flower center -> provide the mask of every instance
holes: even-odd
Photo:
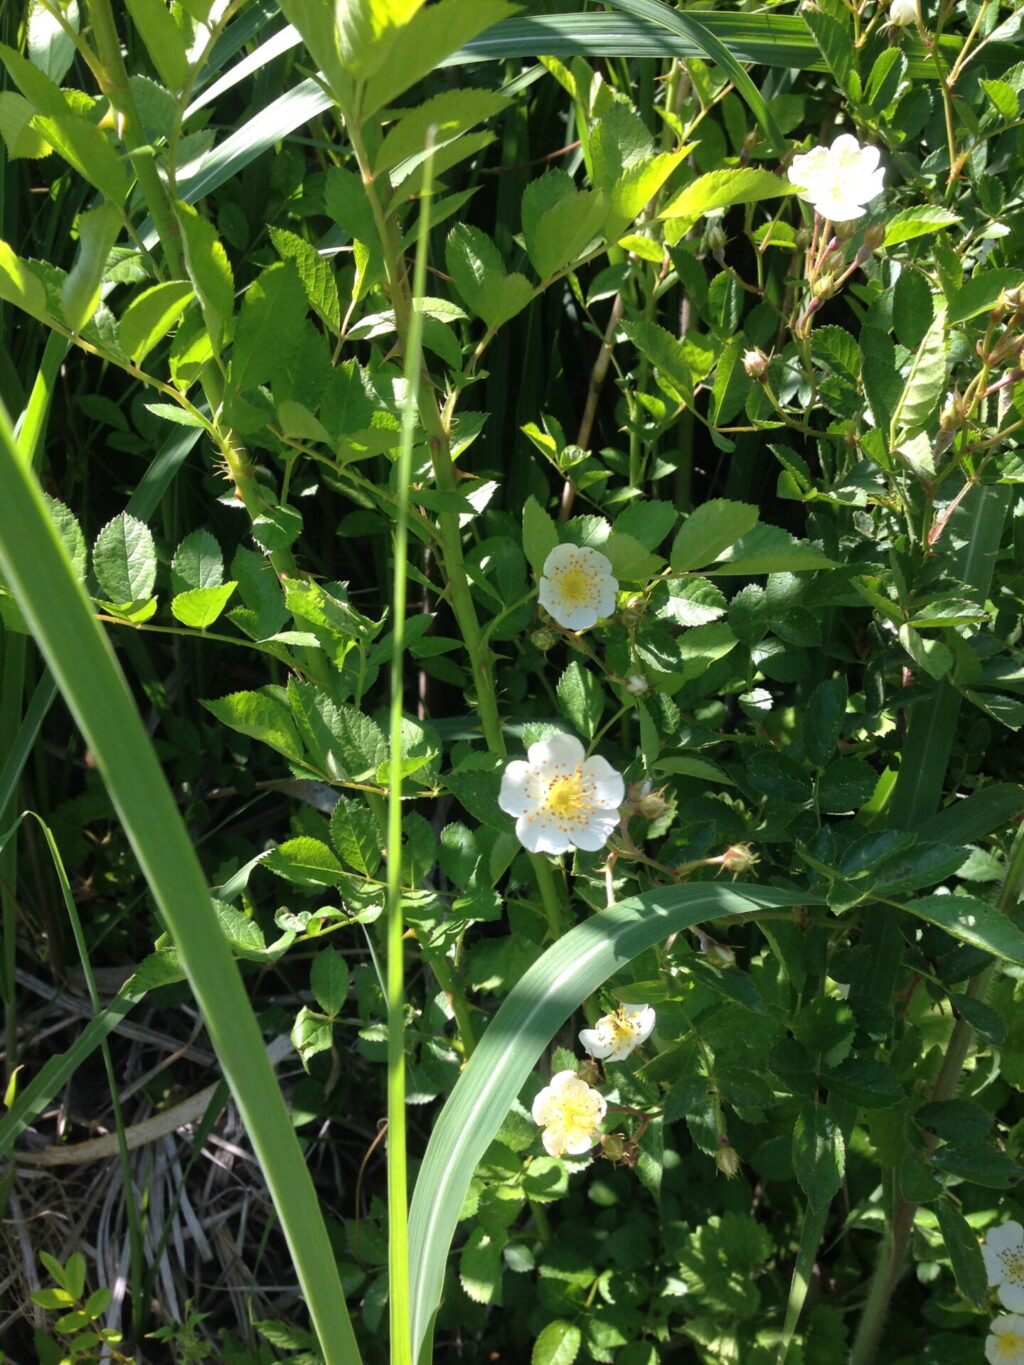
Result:
[[[624,1008],[620,1007],[609,1015],[606,1027],[610,1043],[617,1047],[632,1044],[634,1036],[634,1027]]]
[[[594,808],[590,796],[591,783],[585,778],[580,768],[567,775],[554,778],[549,785],[543,801],[543,810],[556,817],[570,818],[588,814]]]
[[[1018,1285],[1024,1285],[1024,1248],[1017,1247],[1000,1253],[1000,1258],[1004,1271],[1005,1277]]]
[[[572,604],[580,605],[589,603],[594,597],[593,575],[573,560],[556,579],[558,587],[563,597]]]
[[[995,1351],[998,1357],[1005,1358],[1013,1364],[1019,1358],[1018,1353],[1024,1346],[1024,1337],[1015,1332],[1001,1332],[996,1339]]]

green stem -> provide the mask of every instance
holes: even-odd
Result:
[[[409,513],[412,458],[422,366],[423,313],[417,302],[425,293],[430,211],[430,184],[433,155],[432,134],[428,133],[425,185],[421,203],[414,282],[414,296],[406,335],[405,376],[401,440],[397,466],[397,502],[394,533],[393,646],[390,669],[390,753],[387,821],[388,839],[387,875],[386,980],[388,1019],[388,1138],[387,1153],[389,1249],[389,1301],[392,1365],[412,1365],[409,1277],[407,1153],[405,1099],[405,1058],[404,925],[402,891],[402,742]]]

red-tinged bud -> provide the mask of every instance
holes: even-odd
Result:
[[[747,376],[759,382],[764,382],[767,377],[769,365],[769,356],[760,348],[755,348],[745,351],[742,357],[742,365]]]

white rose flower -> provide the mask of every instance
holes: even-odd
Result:
[[[555,1157],[580,1155],[590,1149],[594,1142],[597,1130],[606,1113],[607,1103],[603,1096],[584,1081],[571,1069],[554,1074],[550,1084],[539,1092],[532,1105],[532,1118],[543,1128],[542,1141],[547,1154]]]
[[[905,27],[917,23],[919,15],[917,0],[891,0],[889,8],[889,22],[896,27]]]
[[[625,797],[623,777],[603,758],[596,756],[585,760],[583,745],[573,736],[560,734],[529,746],[526,760],[510,761],[503,774],[499,796],[500,809],[516,818],[516,834],[523,846],[533,853],[561,854],[573,847],[594,853],[603,847],[619,822],[618,809]]]
[[[581,1044],[592,1057],[612,1061],[621,1061],[628,1057],[637,1046],[646,1040],[654,1028],[656,1020],[655,1010],[649,1005],[635,1004],[624,1004],[613,1012],[598,1019],[594,1027],[581,1030],[579,1036]]]
[[[1024,1317],[1008,1313],[995,1318],[990,1325],[990,1331],[985,1344],[985,1356],[990,1365],[1024,1365]]]
[[[818,146],[806,153],[795,156],[788,172],[789,181],[800,188],[799,197],[810,204],[821,217],[837,222],[845,222],[863,216],[866,204],[883,191],[884,170],[879,166],[880,154],[875,146],[862,147],[851,134],[840,134],[829,148]]]
[[[1024,1312],[1024,1229],[1017,1221],[1009,1221],[989,1231],[981,1247],[989,1284],[996,1289],[1001,1303],[1013,1313]]]
[[[611,561],[593,548],[562,544],[551,551],[544,563],[538,596],[540,603],[560,626],[575,631],[591,628],[600,618],[608,616],[614,611],[618,583],[611,573]]]

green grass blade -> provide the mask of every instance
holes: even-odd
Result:
[[[897,829],[913,829],[937,812],[942,794],[963,697],[944,679],[931,697],[916,704],[909,712],[907,738],[902,748],[900,769],[889,807],[890,823]],[[978,485],[955,512],[945,534],[963,548],[947,556],[948,570],[970,588],[972,597],[983,605],[988,593],[1010,502],[1010,485]]]
[[[0,1118],[0,1155],[6,1155],[18,1137],[52,1101],[58,1092],[145,995],[147,990],[133,986],[133,979],[128,981],[109,1006],[91,1020],[65,1052],[48,1060]]]
[[[821,55],[798,16],[735,14],[695,11],[683,14],[658,5],[658,23],[631,13],[560,14],[505,20],[478,36],[439,64],[441,68],[495,60],[500,61],[541,56],[606,58],[708,57],[713,50],[734,79],[739,70],[738,88],[752,92],[756,101],[764,102],[738,63],[826,71]],[[196,172],[178,182],[184,201],[194,203],[332,105],[329,96],[314,79],[306,79],[275,100],[211,150]],[[935,80],[935,64],[917,39],[904,38],[909,77],[922,80]],[[979,67],[1005,70],[1013,61],[1004,44],[1000,53],[986,48],[979,57]],[[299,42],[299,36],[287,25],[268,40],[268,52],[282,53]],[[944,36],[940,45],[945,60],[954,61],[961,45],[956,37]]]
[[[46,512],[38,486],[25,469],[5,415],[0,412],[0,475],[5,491],[0,503],[0,567],[96,760],[126,834],[174,940],[268,1184],[327,1365],[352,1365],[360,1359],[333,1254],[313,1187],[237,967],[212,915],[209,891],[190,840],[119,667]]]
[[[637,954],[702,921],[752,912],[760,908],[805,905],[808,897],[773,888],[702,883],[659,889],[629,899],[584,921],[552,946],[520,980],[498,1010],[445,1105],[434,1128],[415,1187],[410,1216],[414,1359],[427,1365],[432,1323],[440,1298],[446,1260],[468,1186],[477,1165],[534,1066],[556,1032],[589,995]]]
[[[9,803],[13,800],[22,771],[37,738],[43,722],[56,695],[56,685],[50,673],[44,673],[38,682],[15,735],[7,750],[0,774],[0,812],[6,811]]]
[[[659,0],[610,0],[617,8],[687,38],[701,49],[701,55],[717,65],[728,75],[737,91],[746,101],[774,151],[780,155],[785,146],[783,137],[763,98],[749,76],[728,47],[706,26],[695,18],[693,14],[671,9]]]

